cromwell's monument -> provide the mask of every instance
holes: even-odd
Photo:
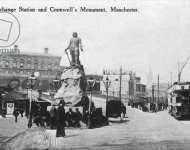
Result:
[[[84,70],[83,66],[80,62],[79,55],[80,57],[80,51],[83,51],[81,39],[78,36],[77,32],[74,32],[72,37],[69,43],[69,45],[65,50],[67,57],[70,63],[70,66],[65,68],[62,72],[61,79],[61,86],[58,90],[54,97],[55,98],[57,102],[61,99],[65,99],[63,100],[67,103],[71,103],[73,107],[74,106],[80,102],[82,98],[82,97],[86,95],[86,79]],[[70,53],[70,57],[68,54],[68,49]],[[71,60],[70,58],[71,56]]]
[[[69,58],[69,61],[71,65],[80,65],[80,61],[79,58],[80,54],[80,50],[83,51],[82,43],[80,38],[78,36],[77,32],[75,32],[74,31],[73,36],[70,41],[69,45],[65,50],[65,51],[68,57],[67,49],[68,50],[70,51],[70,55],[71,55],[72,60],[71,62]]]

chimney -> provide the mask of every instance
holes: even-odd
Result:
[[[14,45],[14,48],[15,50],[18,49],[18,45]]]
[[[18,45],[14,45],[14,49],[15,53],[20,53],[20,51],[18,47]]]
[[[47,54],[48,54],[49,49],[48,48],[44,48],[44,53]]]

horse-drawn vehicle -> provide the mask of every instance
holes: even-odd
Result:
[[[119,100],[110,100],[109,102],[108,100],[107,107],[107,116],[110,117],[116,118],[119,117],[122,119],[124,117],[125,117],[126,112],[126,108],[123,102]]]

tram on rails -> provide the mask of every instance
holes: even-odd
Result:
[[[168,107],[169,113],[177,119],[181,120],[182,119],[190,119],[190,82],[185,82],[181,83],[175,82],[168,90]]]

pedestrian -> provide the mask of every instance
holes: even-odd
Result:
[[[50,128],[53,129],[54,129],[56,120],[56,110],[54,104],[51,108],[49,114],[50,112]]]
[[[121,105],[121,114],[123,114],[123,118],[125,118],[126,112],[126,108],[124,104],[122,102]]]
[[[77,127],[81,127],[80,122],[82,119],[82,115],[78,108],[76,108],[75,117],[76,122],[75,126]]]
[[[65,104],[64,100],[61,100],[59,104],[59,106],[57,110],[56,118],[57,124],[56,137],[64,137],[65,135],[65,109],[64,108]]]
[[[68,123],[69,128],[70,127],[74,126],[74,111],[73,113],[72,108],[69,108],[69,110],[66,114],[66,120]]]
[[[17,120],[19,113],[17,109],[15,109],[13,113],[13,114],[15,117],[15,121],[17,124]]]
[[[22,109],[20,109],[21,118],[22,117],[23,117],[24,110]]]

